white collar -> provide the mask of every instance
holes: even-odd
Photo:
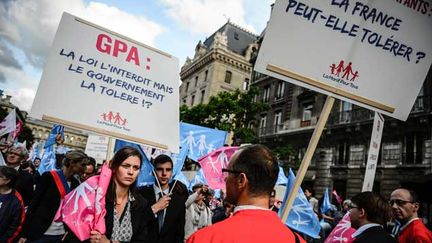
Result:
[[[252,205],[239,205],[241,206],[236,206],[234,209],[234,213],[238,212],[239,211],[252,209],[263,210],[271,210],[267,208],[264,208]]]
[[[378,226],[383,227],[379,224],[373,223],[369,223],[367,224],[366,224],[358,228],[352,235],[353,238],[355,238],[361,234],[366,230],[372,227]]]
[[[159,187],[157,186],[155,185],[157,184],[153,184],[153,188],[156,196],[157,195],[161,192],[161,191]],[[163,191],[162,191],[164,195],[168,194],[169,192],[169,186],[168,188]]]
[[[419,219],[417,216],[416,218],[414,218],[407,222],[407,223],[400,227],[400,231],[404,230],[406,227],[414,221],[416,220],[420,220]]]

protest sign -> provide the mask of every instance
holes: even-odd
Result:
[[[170,55],[66,13],[64,13],[54,40],[31,111],[31,116],[37,118],[54,122],[78,128],[143,144],[147,144],[175,152],[179,151],[179,124],[178,59]]]
[[[93,157],[96,160],[100,160],[111,159],[107,157],[109,138],[105,136],[93,135],[89,135],[87,139],[87,141],[85,149],[85,153],[89,156]]]
[[[376,112],[375,113],[373,125],[370,144],[369,149],[367,162],[366,167],[365,175],[362,188],[362,192],[368,191],[372,191],[374,183],[377,163],[380,150],[380,146],[381,142],[382,134],[384,127],[384,120],[383,116]]]
[[[424,81],[432,61],[432,5],[425,1],[420,1],[414,4],[407,4],[402,1],[387,0],[379,1],[364,1],[334,0],[330,1],[294,0],[278,0],[275,4],[255,66],[255,71],[287,81],[324,94],[350,102],[401,120],[406,120]]]

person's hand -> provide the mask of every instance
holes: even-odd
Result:
[[[20,238],[18,241],[18,243],[25,243],[26,242],[26,238]]]
[[[97,231],[91,231],[90,234],[90,242],[93,243],[110,243],[110,240],[104,235]]]
[[[199,194],[206,194],[204,193],[208,192],[208,185],[204,185],[203,186],[201,189],[200,187]]]
[[[152,206],[153,213],[156,213],[162,210],[163,210],[169,206],[169,203],[171,199],[171,194],[167,194],[162,197],[154,204]]]

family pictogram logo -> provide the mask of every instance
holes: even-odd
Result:
[[[358,71],[354,71],[352,68],[352,62],[349,62],[345,67],[345,63],[342,59],[336,67],[336,64],[331,64],[330,68],[331,72],[331,74],[346,80],[354,82],[357,77],[359,77],[359,75]],[[342,77],[340,76],[341,74],[342,76]]]
[[[126,126],[128,122],[126,118],[127,117],[122,117],[120,114],[120,112],[116,112],[110,111],[109,112],[105,112],[100,115],[100,117],[103,119],[96,121],[100,124],[104,124],[108,126],[114,127],[128,131],[131,130],[126,127]]]

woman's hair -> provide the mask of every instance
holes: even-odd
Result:
[[[27,167],[31,167],[31,168],[33,172],[34,173],[36,169],[34,165],[33,165],[31,161],[26,161],[22,163],[21,162],[20,168],[23,169],[23,170],[29,168]]]
[[[15,186],[16,181],[18,176],[18,172],[13,168],[5,166],[0,166],[0,176],[2,176],[6,178],[7,180],[11,180],[6,184],[9,188],[14,188]]]
[[[82,163],[86,164],[89,162],[89,158],[88,157],[84,152],[76,150],[71,150],[73,151],[68,151],[64,156],[62,163],[64,166],[68,167],[72,164],[78,163]]]
[[[114,173],[120,166],[124,161],[130,157],[135,156],[139,158],[140,162],[140,167],[142,163],[142,156],[140,152],[135,148],[130,146],[125,146],[116,152],[110,162],[110,167],[113,172]],[[116,193],[115,195],[116,187],[116,186],[112,177],[110,185],[110,189],[108,191],[108,197],[106,198],[114,199],[115,201]],[[137,199],[137,192],[136,187],[137,181],[135,181],[129,188],[130,191],[136,200],[134,201],[136,202],[131,205],[133,206],[138,204],[136,203],[139,203]]]

